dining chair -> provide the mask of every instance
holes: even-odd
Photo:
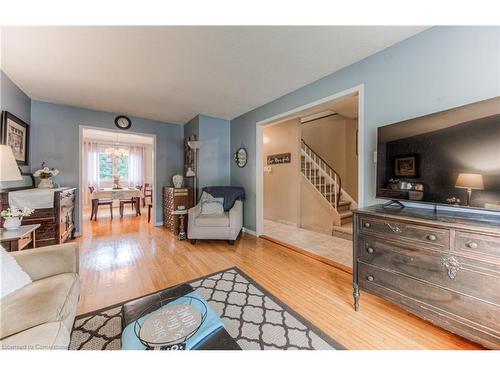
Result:
[[[144,193],[142,201],[143,203],[143,207],[147,206],[146,205],[146,198],[149,198],[149,201],[152,205],[152,201],[153,189],[150,183],[145,183],[144,186]]]
[[[119,205],[120,217],[123,217],[124,212],[124,208],[126,204],[131,204],[131,207],[132,211],[134,210],[136,201],[136,198],[127,198],[125,199],[120,199],[119,201]],[[142,185],[137,185],[135,186],[138,190],[142,191]]]
[[[149,203],[148,206],[148,223],[150,223],[151,219],[151,213],[152,207],[152,203]]]
[[[93,217],[96,222],[97,219],[98,207],[102,205],[109,205],[110,209],[110,215],[112,220],[113,218],[113,200],[111,199],[92,199],[92,208],[90,220],[92,220]],[[95,190],[96,190],[94,186],[88,186],[91,195]]]

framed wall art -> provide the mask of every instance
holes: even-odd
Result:
[[[0,143],[11,146],[18,165],[29,165],[29,155],[30,127],[31,126],[9,112],[3,110],[1,115],[0,138]]]
[[[411,156],[399,157],[395,158],[395,177],[417,177],[417,159],[416,155],[409,155]]]

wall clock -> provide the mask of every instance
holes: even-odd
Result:
[[[240,147],[235,153],[234,155],[234,159],[238,167],[243,168],[247,163],[247,151],[244,147]]]
[[[115,125],[119,128],[123,130],[129,129],[131,126],[131,120],[127,117],[122,115],[115,117]]]

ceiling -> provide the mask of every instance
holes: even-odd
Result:
[[[2,69],[18,86],[34,99],[182,124],[199,114],[231,119],[327,75],[426,29],[426,27],[412,26],[245,26],[135,27],[89,26],[43,27],[3,27],[1,34]]]

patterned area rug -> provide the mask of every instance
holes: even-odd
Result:
[[[232,268],[188,282],[195,290],[207,300],[210,305],[221,317],[228,332],[237,342],[243,350],[295,349],[318,350],[345,349],[342,345],[336,342],[272,295],[239,269]],[[119,305],[80,316],[76,318],[71,339],[70,349],[83,350],[113,350],[120,349],[122,306]]]

